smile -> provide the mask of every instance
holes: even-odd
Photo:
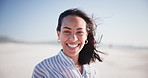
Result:
[[[78,46],[80,44],[71,45],[73,44],[67,44],[69,47],[74,48]]]

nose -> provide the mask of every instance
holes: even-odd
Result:
[[[74,42],[78,40],[77,36],[74,34],[70,36],[69,40],[72,42]]]

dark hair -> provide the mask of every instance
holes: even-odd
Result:
[[[60,14],[58,21],[57,31],[61,31],[61,26],[63,18],[70,15],[71,16],[76,16],[81,17],[84,21],[85,19],[86,25],[86,29],[88,33],[88,38],[87,36],[88,43],[84,45],[84,46],[80,52],[78,60],[81,65],[86,64],[90,64],[90,62],[95,62],[96,59],[98,59],[101,63],[102,61],[98,53],[96,52],[101,52],[97,50],[96,47],[97,42],[96,41],[94,37],[95,36],[95,32],[94,25],[95,27],[94,23],[93,19],[92,19],[84,12],[83,11],[76,8],[74,9],[69,9]]]

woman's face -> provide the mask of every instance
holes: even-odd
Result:
[[[60,42],[62,46],[64,54],[65,54],[70,57],[72,57],[78,55],[79,53],[82,49],[85,44],[85,40],[87,39],[88,32],[87,34],[86,27],[86,23],[81,17],[75,16],[67,16],[63,18],[61,27],[61,31],[56,32],[58,33],[58,37],[60,40]]]

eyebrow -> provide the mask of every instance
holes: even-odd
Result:
[[[67,29],[72,30],[72,29],[68,27],[64,27],[61,29]],[[84,28],[78,28],[75,30],[80,30]]]
[[[84,28],[78,28],[75,30],[82,30]]]
[[[64,27],[61,29],[70,29],[70,30],[72,29],[68,27]]]

